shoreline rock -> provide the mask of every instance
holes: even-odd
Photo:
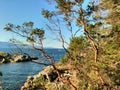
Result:
[[[12,56],[8,53],[2,52],[0,52],[0,64],[5,63],[11,62],[10,61],[10,57]]]
[[[31,61],[31,60],[30,56],[26,55],[12,55],[11,58],[13,58],[9,61],[14,62],[22,62]]]
[[[70,89],[65,83],[60,80],[57,74],[52,66],[50,65],[51,66],[46,66],[37,74],[32,76],[28,76],[26,82],[22,85],[20,90],[69,90],[67,89],[71,90]],[[71,72],[71,69],[65,69],[61,68],[61,69],[59,68],[59,69],[61,73],[61,77],[70,78],[71,82],[76,85],[78,83],[78,79],[76,77],[77,73],[74,71],[72,70]],[[59,67],[59,65],[57,66]]]
[[[19,62],[23,62],[32,61],[33,59],[37,59],[35,60],[39,59],[36,57],[32,57],[26,54],[14,54],[12,55],[8,53],[4,52],[0,52],[0,64],[11,63]]]
[[[37,74],[32,76],[28,76],[26,81],[22,87],[21,86],[21,90],[30,90],[37,89],[42,90],[46,90],[46,87],[44,85],[46,81],[50,83],[54,81],[58,76],[56,72],[55,74],[53,67],[51,66],[47,66],[42,69],[44,70],[42,70]],[[37,87],[36,84],[39,83],[40,87]],[[38,83],[37,81],[38,79]]]

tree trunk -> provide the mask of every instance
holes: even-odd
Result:
[[[84,18],[82,6],[80,9],[82,13],[82,15],[81,22],[80,22],[84,27],[84,31],[86,35],[86,36],[91,43],[93,47],[94,51],[94,62],[97,63],[98,53],[98,47],[94,40],[87,30],[87,28]],[[99,78],[103,86],[104,83],[104,80],[103,79],[100,75],[98,69],[97,67],[95,72],[98,73]]]

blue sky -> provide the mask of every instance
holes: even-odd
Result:
[[[10,23],[8,22],[15,24],[21,25],[24,22],[28,21],[32,21],[34,22],[34,26],[40,28],[42,27],[43,29],[45,26],[45,22],[46,22],[48,21],[44,19],[41,14],[41,11],[43,8],[51,10],[52,8],[53,10],[53,5],[51,4],[50,6],[49,4],[44,1],[46,0],[0,0],[0,41],[9,41],[9,39],[13,37],[16,38],[16,36],[12,33],[6,32],[2,29],[5,27],[5,24]],[[61,47],[61,44],[58,42],[54,40],[50,39],[49,40],[49,36],[51,36],[51,33],[48,32],[47,35],[48,35],[48,39],[46,39],[44,43],[45,47]]]
[[[15,38],[16,38],[16,34],[15,36],[14,34],[9,32],[5,32],[3,29],[5,26],[5,24],[10,23],[8,22],[15,24],[21,25],[23,22],[32,21],[34,22],[34,26],[39,28],[43,27],[41,28],[44,28],[44,24],[47,20],[45,22],[45,20],[40,13],[41,13],[42,8],[51,9],[52,7],[52,5],[48,5],[45,1],[46,0],[0,0],[0,41],[5,41],[3,42],[9,41],[9,39],[14,37]],[[50,42],[50,40],[46,40],[45,42],[45,46],[60,47],[58,43],[58,45],[55,43]],[[54,43],[54,45],[52,44]]]

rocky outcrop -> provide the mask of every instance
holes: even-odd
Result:
[[[28,76],[27,80],[21,88],[21,90],[30,90],[37,89],[42,90],[46,90],[46,86],[45,88],[44,84],[41,84],[46,82],[44,81],[50,82],[54,81],[57,77],[58,76],[57,73],[54,73],[54,69],[50,66],[46,66],[48,67],[43,68],[43,70],[36,75],[32,76]],[[36,86],[37,84],[38,83],[40,87]]]
[[[26,55],[12,55],[11,58],[11,62],[22,62],[31,61],[31,60],[30,56]]]
[[[25,54],[14,54],[12,55],[8,53],[2,52],[0,52],[0,64],[4,63],[8,63],[19,62],[23,62],[30,61],[34,59],[34,60],[39,58],[35,57],[30,57],[29,55]]]
[[[58,76],[58,75],[55,71],[52,66],[47,66],[45,67],[44,67],[42,71],[40,71],[37,75],[29,76],[28,77],[26,81],[22,87],[21,86],[21,90],[66,90],[70,90],[68,86],[67,89],[64,88],[66,88],[66,84],[62,81],[60,79]],[[72,83],[77,82],[78,79],[74,79],[76,78],[76,74],[73,70],[72,74],[71,71],[66,69],[61,70],[60,68],[61,76],[61,77],[70,78],[70,79]]]
[[[11,55],[9,53],[1,52],[0,53],[0,63],[6,63],[10,62]]]

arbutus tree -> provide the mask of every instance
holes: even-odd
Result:
[[[30,21],[31,22],[26,22],[21,25],[22,26],[18,25],[15,25],[10,23],[6,24],[5,28],[4,29],[4,30],[9,31],[15,33],[15,34],[20,36],[26,40],[27,42],[31,43],[32,48],[39,51],[43,57],[45,57],[48,61],[49,59],[50,64],[54,69],[57,73],[60,80],[69,85],[72,89],[72,90],[76,90],[76,88],[71,82],[71,81],[62,76],[60,70],[57,69],[54,62],[54,56],[51,56],[47,54],[46,53],[44,49],[44,47],[43,43],[45,31],[42,29],[36,28],[34,29],[33,27],[34,23]],[[64,46],[64,42],[62,40],[63,44],[62,42],[63,46]],[[59,31],[60,35],[62,35],[61,32],[60,33]],[[63,37],[61,36],[60,36],[61,38]],[[63,40],[65,39],[61,39]]]
[[[86,8],[85,9],[83,5],[85,5],[84,2],[86,0],[55,0],[56,4],[56,11],[43,10],[42,12],[43,16],[49,20],[51,23],[51,19],[53,22],[54,17],[57,17],[57,20],[52,23],[52,24],[60,26],[60,24],[58,24],[59,20],[61,20],[62,17],[62,21],[67,23],[67,25],[66,26],[70,28],[66,29],[67,30],[71,33],[70,38],[73,38],[76,33],[80,33],[80,30],[82,30],[93,48],[94,52],[94,62],[92,63],[96,64],[98,60],[97,61],[98,57],[98,42],[92,35],[97,34],[95,33],[98,31],[96,31],[92,34],[91,31],[91,30],[95,28],[98,29],[102,24],[101,20],[100,19],[95,17],[95,13],[98,11],[98,7],[96,3],[95,5],[95,1],[92,1],[88,2],[88,4]],[[103,79],[99,73],[98,68],[94,68],[96,73],[99,77],[100,80],[102,84],[104,84],[104,80]],[[75,24],[76,22],[76,26],[74,26],[78,28],[78,30],[76,30],[76,28],[73,29],[73,24]],[[65,43],[62,37],[61,39],[64,44]],[[57,29],[58,31],[60,27],[58,27]],[[73,61],[75,60],[72,57]],[[62,30],[61,28],[60,33]],[[64,45],[63,43],[63,48],[64,46]],[[54,32],[54,29],[53,30]],[[60,35],[61,37],[61,34]]]
[[[73,68],[77,71],[80,83],[79,82],[79,87],[77,87],[71,82],[70,78],[65,78],[65,77],[61,75],[60,71],[56,67],[54,63],[54,57],[50,56],[46,54],[43,46],[44,35],[45,31],[42,29],[37,28],[33,29],[33,22],[27,22],[22,25],[22,26],[10,24],[10,23],[6,25],[4,29],[7,31],[11,31],[23,37],[28,41],[31,43],[33,48],[40,51],[42,55],[43,56],[47,58],[50,62],[50,63],[56,71],[58,74],[59,80],[70,86],[71,90],[77,90],[77,88],[81,90],[87,90],[85,89],[91,90],[102,89],[106,88],[112,90],[116,90],[113,83],[119,84],[119,79],[115,79],[120,74],[116,75],[116,73],[120,71],[119,70],[115,68],[113,68],[114,64],[108,61],[104,58],[106,54],[106,51],[107,47],[101,47],[104,46],[110,45],[106,44],[106,43],[109,39],[104,38],[114,37],[116,41],[118,41],[119,33],[119,12],[118,1],[120,0],[111,0],[108,2],[112,2],[110,7],[110,5],[105,5],[106,0],[102,0],[101,2],[96,2],[100,0],[92,0],[87,3],[84,3],[87,1],[83,0],[53,0],[51,1],[55,3],[55,10],[53,11],[43,9],[41,13],[42,13],[43,17],[47,19],[50,22],[46,22],[46,28],[52,32],[58,41],[60,41],[62,46],[66,52],[66,54],[65,58],[68,62],[70,61],[74,66]],[[107,29],[110,29],[106,26],[110,26],[108,25],[112,26],[113,30],[109,31],[111,33],[103,33],[103,35],[101,35],[102,30],[108,31],[106,29],[102,29],[105,25]],[[84,54],[84,58],[82,59],[81,60],[80,54]],[[113,81],[114,82],[110,81],[109,77],[113,77]],[[103,52],[101,53],[99,48],[103,48]],[[111,12],[108,15],[108,12],[109,8]],[[70,40],[66,40],[66,35],[69,39]],[[52,0],[45,0],[48,1],[51,5],[50,1]],[[39,45],[39,48],[35,46],[37,45],[35,44]],[[106,20],[109,23],[105,24]],[[120,63],[116,61],[117,65]],[[106,12],[105,16],[103,13]],[[101,60],[101,59],[105,59],[106,60]],[[118,42],[117,47],[119,44]],[[85,5],[86,7],[83,6]],[[112,19],[115,18],[114,20]]]

